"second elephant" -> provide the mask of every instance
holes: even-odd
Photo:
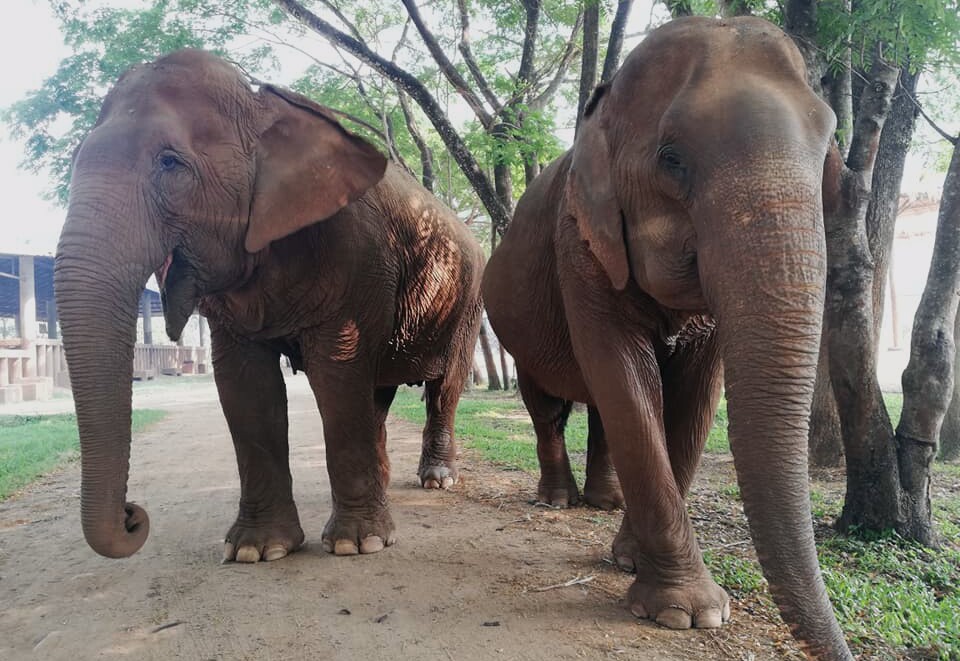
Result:
[[[745,510],[762,569],[785,620],[812,659],[851,659],[827,597],[814,548],[806,469],[807,428],[819,348],[826,262],[823,221],[824,171],[836,118],[807,84],[803,57],[786,34],[763,20],[686,18],[655,30],[631,53],[611,82],[599,88],[586,106],[573,149],[547,168],[526,190],[507,233],[489,261],[482,289],[493,329],[516,360],[519,385],[537,430],[539,448],[553,448],[543,472],[555,471],[559,500],[570,499],[561,430],[570,401],[587,402],[598,413],[627,507],[613,553],[637,569],[627,600],[633,613],[675,628],[720,626],[729,616],[728,597],[706,568],[684,504],[717,404],[723,363],[732,448]]]

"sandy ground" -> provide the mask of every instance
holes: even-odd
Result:
[[[305,549],[279,561],[254,565],[220,564],[222,536],[234,517],[239,485],[231,443],[210,379],[137,388],[136,406],[169,409],[168,417],[134,439],[129,497],[151,514],[151,534],[145,546],[129,560],[109,560],[96,555],[84,542],[79,523],[79,468],[76,463],[41,480],[0,506],[0,659],[158,659],[336,659],[543,660],[615,658],[681,660],[797,658],[784,627],[749,604],[736,603],[732,623],[719,632],[672,632],[633,618],[621,602],[630,579],[605,561],[620,515],[587,510],[554,511],[528,504],[536,485],[531,475],[496,470],[464,456],[464,481],[450,492],[424,492],[415,481],[421,434],[413,426],[391,419],[388,442],[393,469],[390,496],[399,539],[396,545],[377,555],[338,558],[322,552],[318,539],[331,507],[318,414],[303,375],[290,378],[291,461],[301,521],[308,539]],[[48,412],[71,407],[67,398],[43,405]],[[551,587],[578,578],[589,581],[567,587]],[[701,539],[705,548],[718,540]]]

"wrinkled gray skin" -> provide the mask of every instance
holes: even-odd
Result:
[[[304,538],[293,497],[287,445],[287,401],[279,360],[283,353],[309,378],[321,413],[334,508],[322,536],[324,548],[338,554],[372,553],[395,541],[386,495],[389,476],[384,421],[398,384],[425,381],[427,415],[419,477],[424,488],[446,488],[457,480],[452,422],[478,334],[483,253],[464,225],[413,179],[389,163],[370,145],[345,131],[328,110],[295,93],[265,85],[254,92],[233,66],[210,54],[187,49],[127,71],[106,98],[99,119],[75,156],[68,217],[58,247],[55,281],[64,342],[76,404],[82,452],[82,524],[91,548],[108,557],[127,557],[140,548],[148,534],[145,510],[126,500],[130,444],[131,376],[139,296],[151,272],[161,285],[168,334],[175,339],[197,305],[210,321],[215,379],[236,450],[241,486],[239,512],[225,539],[224,559],[248,562],[277,559],[299,548]]]
[[[684,503],[717,403],[721,379],[725,379],[731,443],[745,510],[761,566],[784,619],[811,659],[851,659],[825,591],[815,552],[807,485],[807,428],[818,354],[825,274],[823,219],[824,165],[836,119],[807,85],[802,57],[788,37],[771,24],[752,18],[725,20],[692,18],[674,21],[648,35],[609,84],[598,89],[588,105],[572,150],[548,167],[524,194],[508,232],[488,263],[482,290],[493,329],[517,361],[520,387],[537,429],[543,471],[564,500],[570,498],[561,431],[569,401],[587,402],[603,421],[600,437],[607,443],[626,503],[624,523],[613,545],[616,558],[638,572],[627,598],[632,612],[674,628],[720,626],[729,616],[728,597],[706,570]]]

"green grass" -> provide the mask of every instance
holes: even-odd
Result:
[[[950,660],[960,659],[960,561],[960,550],[947,548],[935,551],[889,535],[871,541],[838,536],[825,540],[819,547],[820,560],[827,586],[842,625],[850,640],[861,649],[866,658],[882,658],[897,649],[906,649],[923,654],[922,658]]]
[[[960,660],[960,545],[960,497],[934,499],[933,505],[937,528],[947,543],[939,550],[928,549],[891,535],[864,539],[828,535],[818,547],[825,580],[843,628],[859,657],[874,659],[936,659],[946,661]],[[476,451],[483,459],[507,469],[538,474],[534,431],[518,394],[469,390],[463,397],[457,412],[456,432],[463,445]],[[743,546],[728,550],[704,552],[705,561],[718,582],[733,593],[736,598],[757,597],[773,611],[759,567]],[[839,514],[843,498],[843,483],[820,485],[811,491],[812,510],[819,524],[830,524]],[[582,481],[585,453],[586,413],[574,412],[567,430],[567,444],[575,474]],[[400,417],[423,425],[424,412],[418,389],[401,388],[391,410]],[[722,401],[705,449],[707,453],[728,453],[726,402]],[[955,484],[960,478],[960,465],[937,463],[935,467],[935,484]],[[894,426],[899,420],[903,396],[889,393],[884,397]],[[719,493],[731,503],[739,499],[739,489],[733,484],[721,488]]]
[[[456,438],[466,447],[475,450],[487,461],[506,469],[539,473],[533,426],[521,399],[516,392],[473,390],[465,393],[458,406],[455,427]],[[587,416],[585,409],[572,411],[568,421],[565,436],[573,470],[581,483],[584,478],[587,428]],[[390,411],[405,420],[421,425],[425,423],[425,411],[419,389],[400,387]]]
[[[75,416],[70,414],[35,416],[0,416],[0,501],[6,498],[41,475],[54,469],[63,463],[77,456],[79,449],[79,442]],[[134,410],[133,415],[133,433],[138,432],[162,418],[166,412],[154,410]]]

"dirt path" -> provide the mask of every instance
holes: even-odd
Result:
[[[130,493],[151,515],[151,536],[141,551],[125,561],[99,558],[84,542],[79,523],[79,467],[75,464],[43,480],[0,507],[0,659],[84,660],[89,659],[299,659],[542,660],[611,658],[683,660],[700,659],[780,659],[794,656],[783,644],[786,629],[734,608],[734,623],[720,632],[671,632],[634,619],[619,601],[631,580],[604,563],[617,516],[583,510],[566,513],[535,508],[526,503],[536,485],[529,476],[486,469],[466,456],[464,484],[449,492],[423,492],[414,480],[420,444],[419,429],[393,420],[388,431],[393,477],[390,494],[399,543],[374,556],[337,558],[322,552],[318,540],[331,506],[318,416],[303,377],[289,378],[292,463],[297,503],[308,541],[305,549],[281,561],[257,565],[219,564],[222,536],[235,514],[239,488],[233,451],[211,382],[199,382],[181,390],[178,404],[165,388],[138,391],[137,405],[169,408],[168,418],[134,440]],[[595,577],[583,585],[536,591],[574,578]]]

